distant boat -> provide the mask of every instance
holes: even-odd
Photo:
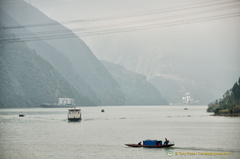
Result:
[[[25,115],[21,112],[19,115],[19,117],[24,117]]]
[[[102,108],[101,112],[105,112],[104,108],[103,110]]]
[[[74,108],[76,107],[72,108],[69,108],[68,111],[68,120],[71,121],[80,121],[82,119],[81,116],[81,109],[79,108]]]
[[[58,103],[43,103],[42,102],[41,107],[46,108],[70,108],[75,106],[75,100],[72,98],[68,98],[64,97],[66,98],[60,98],[58,99]]]
[[[191,97],[190,92],[186,92],[185,94],[186,95],[182,97],[182,99],[179,104],[182,105],[198,105],[199,104],[199,100],[195,100]]]
[[[188,108],[184,108],[184,110],[188,110]]]
[[[144,140],[142,145],[141,142],[137,144],[125,144],[126,146],[133,147],[138,147],[153,148],[162,148],[174,146],[174,144],[175,143],[171,142],[167,144],[162,144],[162,141],[160,140]]]

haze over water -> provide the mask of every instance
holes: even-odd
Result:
[[[239,135],[240,133],[240,121],[238,117],[215,117],[206,112],[207,106],[187,106],[188,110],[184,110],[185,106],[107,106],[103,107],[81,107],[83,119],[81,122],[67,122],[67,109],[63,108],[43,109],[45,108],[25,109],[0,109],[0,150],[1,158],[17,159],[18,158],[30,159],[34,158],[51,159],[82,158],[91,159],[95,158],[104,159],[112,159],[116,158],[125,159],[129,158],[133,159],[138,158],[198,158],[230,158],[235,159],[239,157],[240,151]],[[157,139],[164,140],[165,136],[171,141],[175,142],[175,146],[171,148],[158,149],[140,148],[133,148],[127,147],[123,144],[130,143],[137,143],[145,139]],[[208,155],[212,153],[227,153],[227,155]],[[23,118],[17,117],[21,111],[26,115]],[[168,151],[172,151],[174,155],[170,157],[167,155]],[[105,112],[101,113],[102,108]]]

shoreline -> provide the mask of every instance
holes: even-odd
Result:
[[[233,117],[240,117],[240,113],[232,113],[230,114],[212,114],[212,116],[220,116]]]

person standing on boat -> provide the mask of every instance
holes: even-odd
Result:
[[[168,145],[169,141],[169,139],[168,141],[166,137],[165,140],[164,145]]]
[[[140,145],[141,145],[141,141],[137,144]]]

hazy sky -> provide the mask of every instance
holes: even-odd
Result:
[[[84,40],[98,58],[114,62],[134,71],[150,76],[156,76],[160,74],[165,77],[180,78],[171,74],[171,71],[165,71],[175,65],[178,71],[183,72],[188,69],[201,73],[202,76],[215,78],[230,77],[226,80],[226,87],[231,87],[232,83],[237,80],[240,74],[240,66],[239,62],[240,56],[240,1],[236,0],[25,0],[42,11],[51,18],[60,22],[64,25],[71,29]],[[196,70],[192,70],[191,66],[195,66]]]
[[[50,0],[26,0],[41,10],[51,18],[63,23],[66,26],[74,30],[90,47],[99,58],[106,56],[105,53],[101,57],[99,49],[106,44],[111,48],[118,47],[122,44],[131,43],[138,47],[156,50],[172,49],[170,46],[183,47],[192,45],[193,41],[197,43],[204,41],[214,41],[213,45],[220,46],[227,41],[231,41],[233,46],[226,46],[236,50],[239,49],[240,37],[240,1],[222,0],[177,0]],[[103,51],[111,51],[107,49]],[[128,33],[124,31],[129,30]]]

